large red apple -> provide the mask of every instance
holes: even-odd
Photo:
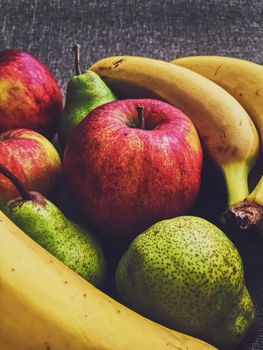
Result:
[[[77,205],[89,224],[99,233],[120,239],[133,237],[155,222],[166,218],[170,218],[185,212],[191,207],[194,202],[199,190],[202,161],[202,151],[198,135],[194,126],[190,119],[178,109],[164,102],[153,99],[129,99],[112,102],[101,106],[90,113],[79,125],[73,133],[65,150],[64,159],[64,166],[66,178],[70,191]],[[143,107],[143,118],[141,111],[136,107]]]
[[[27,128],[32,129],[50,138],[54,135],[57,129],[59,120],[62,110],[62,95],[59,87],[54,77],[45,65],[36,58],[25,52],[13,49],[0,51],[0,132],[16,128]]]
[[[0,164],[6,168],[21,181],[27,191],[37,191],[48,196],[55,190],[61,178],[62,166],[60,158],[57,151],[51,142],[42,135],[32,130],[26,129],[14,129],[6,132],[0,133]],[[14,186],[4,175],[0,174],[0,206],[8,200],[19,196],[19,194]]]

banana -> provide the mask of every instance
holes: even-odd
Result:
[[[163,350],[175,349],[188,350],[215,350],[216,348],[200,340],[164,327],[145,318],[125,307],[102,292],[76,274],[32,240],[13,223],[0,211],[0,255],[1,267],[0,272],[1,278],[0,293],[0,350],[38,350],[42,349],[71,350]]]
[[[263,66],[250,61],[236,58],[219,56],[189,56],[173,60],[171,63],[190,69],[195,72],[198,73],[216,83],[222,87],[232,95],[247,111],[257,128],[260,135],[263,149]]]
[[[222,88],[208,79],[188,69],[164,61],[134,56],[116,56],[103,59],[92,65],[90,69],[97,73],[114,91],[122,97],[151,97],[161,99],[179,108],[190,117],[195,125],[206,151],[221,169],[225,178],[228,195],[228,206],[243,201],[248,195],[248,183],[247,178],[250,170],[256,161],[259,153],[260,142],[257,131],[248,114],[238,101]]]
[[[173,60],[171,63],[191,70],[205,77],[218,84],[232,95],[247,111],[254,123],[260,136],[262,149],[263,151],[263,66],[250,61],[231,57],[215,56],[190,56]],[[236,203],[230,210],[231,220],[239,222],[239,228],[246,229],[254,225],[258,225],[262,221],[263,213],[263,180],[262,177],[258,184],[249,196],[241,203]]]

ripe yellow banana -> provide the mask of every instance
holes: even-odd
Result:
[[[198,73],[216,83],[222,87],[232,95],[247,111],[256,126],[261,137],[262,145],[263,148],[263,66],[250,61],[236,58],[219,56],[189,56],[173,60],[171,63],[190,69],[195,72]]]
[[[186,113],[192,120],[196,127],[202,142],[207,152],[221,169],[225,178],[228,194],[228,206],[243,201],[248,195],[248,186],[247,181],[248,173],[258,157],[260,141],[255,127],[245,109],[225,90],[213,82],[190,70],[164,61],[134,56],[106,57],[93,65],[89,68],[99,74],[116,94],[125,97],[153,97],[161,99],[177,107]]]
[[[136,350],[167,350],[171,349],[192,350],[215,350],[214,347],[200,340],[166,328],[151,321],[128,309],[97,289],[64,265],[25,234],[0,211],[0,256],[1,266],[0,273],[1,277],[0,294],[0,350],[67,350]]]
[[[191,70],[211,80],[219,85],[227,91],[246,109],[258,130],[261,140],[261,145],[263,150],[263,66],[250,61],[236,58],[219,56],[190,56],[173,60],[171,63]],[[243,203],[238,203],[231,208],[232,220],[237,221],[242,229],[246,229],[254,225],[258,225],[262,221],[263,213],[263,178]]]

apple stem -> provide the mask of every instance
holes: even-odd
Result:
[[[73,51],[75,52],[75,67],[76,75],[81,75],[80,62],[80,45],[76,43],[73,47]]]
[[[142,106],[137,106],[136,109],[138,114],[139,124],[139,128],[144,129],[145,129],[145,125],[144,112],[143,114],[144,110],[144,107]]]
[[[15,186],[18,191],[19,192],[22,199],[23,200],[30,200],[32,199],[30,195],[25,189],[23,185],[19,179],[11,173],[8,169],[1,165],[0,166],[0,173],[7,177]]]

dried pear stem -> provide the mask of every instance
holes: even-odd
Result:
[[[80,62],[80,45],[76,43],[73,47],[73,51],[75,52],[75,67],[76,75],[81,75]]]

